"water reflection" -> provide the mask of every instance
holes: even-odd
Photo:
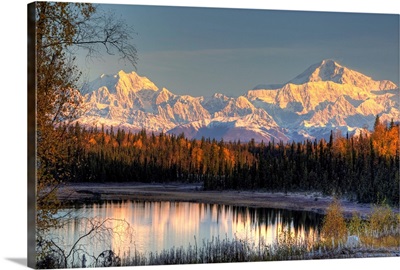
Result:
[[[312,239],[316,237],[318,233],[317,229],[322,219],[321,215],[309,212],[241,207],[200,203],[124,201],[122,202],[105,202],[100,204],[86,205],[80,208],[65,211],[71,211],[73,217],[68,221],[64,227],[53,232],[55,238],[66,248],[71,248],[73,243],[95,226],[105,221],[104,226],[83,241],[81,247],[86,249],[89,254],[97,255],[107,249],[111,249],[122,255],[132,255],[136,251],[143,253],[152,251],[154,252],[173,247],[185,247],[189,245],[201,245],[203,240],[208,241],[215,237],[232,239],[236,238],[246,240],[257,244],[261,240],[268,244],[272,244],[283,230],[292,232],[296,237]]]

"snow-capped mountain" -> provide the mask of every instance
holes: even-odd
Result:
[[[351,132],[364,127],[372,127],[375,117],[378,113],[383,120],[399,119],[399,93],[398,86],[390,81],[376,81],[371,78],[356,71],[346,68],[331,60],[325,60],[311,66],[298,76],[287,83],[279,89],[250,90],[246,96],[255,106],[264,108],[282,128],[287,128],[293,132],[306,133],[314,137],[322,132],[330,134],[320,129],[338,129]]]
[[[144,128],[148,131],[173,133],[178,134],[183,132],[189,138],[211,137],[216,139],[248,141],[253,138],[257,141],[283,140],[284,141],[310,139],[329,136],[331,130],[339,129],[344,132],[354,133],[365,127],[372,127],[375,117],[378,113],[383,120],[400,119],[398,86],[389,80],[377,81],[365,75],[342,66],[332,60],[324,60],[311,66],[298,76],[283,85],[259,85],[242,96],[232,97],[217,93],[210,97],[194,97],[187,95],[177,95],[165,88],[159,88],[147,78],[140,76],[135,72],[127,73],[121,71],[114,75],[102,75],[81,89],[87,111],[78,121],[87,126],[112,126],[137,131]]]
[[[347,68],[340,65],[333,60],[327,59],[329,60],[324,60],[311,66],[306,70],[295,78],[287,83],[299,84],[297,85],[313,82],[325,81],[329,81],[341,84],[349,84],[361,88],[369,90],[378,90],[393,89],[398,87],[394,83],[387,80],[379,81],[374,81],[372,78],[353,70]]]

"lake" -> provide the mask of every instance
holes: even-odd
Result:
[[[211,241],[216,238],[225,239],[239,239],[251,242],[256,245],[260,243],[271,244],[275,242],[282,231],[290,231],[295,237],[312,240],[318,237],[319,229],[323,216],[312,212],[296,211],[263,208],[237,207],[232,206],[200,203],[178,202],[121,201],[117,202],[109,202],[85,205],[71,209],[60,210],[59,215],[65,223],[63,227],[51,232],[52,237],[59,246],[68,251],[81,236],[87,234],[91,229],[96,228],[89,236],[82,239],[75,248],[79,248],[96,257],[104,250],[111,249],[121,256],[131,256],[136,252],[144,253],[159,252],[165,249],[200,245],[205,241]]]

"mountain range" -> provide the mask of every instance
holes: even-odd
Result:
[[[145,129],[149,132],[161,132],[177,134],[183,133],[189,138],[211,137],[220,140],[231,141],[235,140],[246,141],[253,139],[257,141],[298,141],[306,139],[327,138],[333,129],[353,134],[372,127],[377,114],[382,121],[400,120],[399,101],[399,90],[396,84],[388,80],[376,81],[370,77],[343,66],[332,60],[324,60],[311,66],[296,77],[284,84],[258,85],[239,97],[231,97],[218,93],[208,97],[196,97],[188,95],[177,95],[165,88],[159,88],[149,79],[134,72],[128,73],[121,71],[114,75],[102,75],[84,86],[80,91],[84,101],[85,112],[77,121],[86,126],[99,126],[119,128],[136,132]]]

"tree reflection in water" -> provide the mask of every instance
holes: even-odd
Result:
[[[260,241],[267,244],[272,244],[277,241],[279,234],[283,231],[289,232],[297,238],[312,240],[317,238],[319,233],[318,229],[322,221],[323,216],[316,213],[278,209],[239,207],[226,205],[180,202],[119,201],[110,201],[97,204],[85,205],[78,208],[64,210],[71,212],[72,217],[63,228],[51,232],[59,239],[63,239],[64,246],[68,246],[85,231],[85,220],[91,219],[107,219],[124,220],[129,223],[133,232],[129,235],[121,230],[109,240],[105,239],[99,241],[94,238],[83,239],[87,252],[96,256],[105,250],[112,250],[121,256],[133,255],[135,251],[141,253],[158,252],[164,249],[192,246],[217,237],[221,239],[240,239],[254,243],[256,247]],[[117,228],[124,231],[124,227]]]

